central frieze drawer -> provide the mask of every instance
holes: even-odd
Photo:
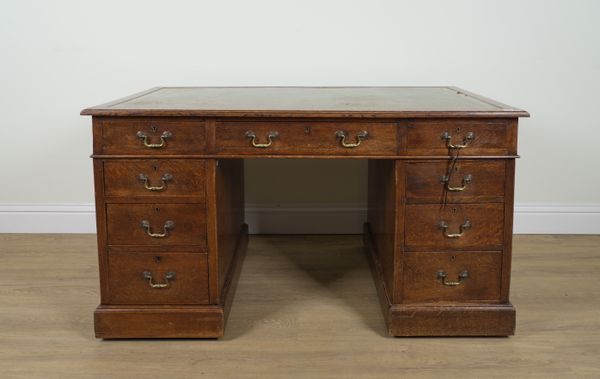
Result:
[[[114,253],[109,256],[109,300],[111,304],[208,304],[208,267],[206,254],[182,253],[169,252],[168,254],[132,253]]]
[[[106,196],[125,197],[154,197],[175,196],[198,197],[203,202],[205,197],[205,160],[164,159],[156,160],[152,159],[120,160],[105,160],[104,165],[104,183]]]
[[[405,251],[463,250],[501,250],[503,246],[504,230],[504,203],[492,203],[490,204],[457,204],[407,205],[405,212]]]
[[[193,245],[206,246],[206,217],[204,204],[192,204],[107,204],[107,236],[109,245],[153,245],[170,246]]]
[[[304,154],[327,155],[397,155],[397,125],[393,122],[300,122],[296,121],[284,122],[265,122],[223,121],[216,123],[215,138],[215,146],[217,154],[278,154],[285,155]]]

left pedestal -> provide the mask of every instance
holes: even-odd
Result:
[[[201,156],[206,138],[206,121],[199,119],[94,117],[94,166],[101,302],[95,312],[95,330],[97,338],[217,338],[222,336],[247,244],[247,228],[244,222],[243,163],[241,159],[205,159]]]

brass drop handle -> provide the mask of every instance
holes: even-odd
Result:
[[[151,272],[149,271],[145,271],[141,274],[143,274],[143,278],[148,280],[148,283],[151,288],[154,288],[159,289],[169,287],[170,283],[170,281],[175,279],[176,275],[175,272],[168,272],[165,274],[165,278],[163,283],[158,283],[154,282],[153,276]]]
[[[279,137],[279,133],[275,131],[268,132],[267,135],[267,143],[257,143],[257,136],[255,132],[251,131],[247,131],[245,134],[246,138],[251,138],[251,143],[253,147],[258,148],[266,148],[271,146],[274,139]]]
[[[356,143],[348,143],[347,144],[346,139],[348,135],[345,131],[340,130],[335,132],[335,136],[340,139],[341,146],[345,148],[354,148],[360,146],[363,140],[367,139],[369,135],[367,131],[360,131],[356,136]]]
[[[472,176],[473,175],[469,174],[463,177],[462,182],[462,186],[458,187],[452,187],[449,182],[450,180],[449,176],[447,175],[442,176],[441,181],[443,183],[445,183],[445,187],[448,191],[453,192],[458,192],[462,191],[466,189],[468,184],[472,183]]]
[[[437,272],[437,279],[441,281],[443,285],[448,286],[458,286],[464,283],[464,280],[468,278],[469,276],[469,272],[465,270],[460,273],[459,273],[457,281],[451,281],[447,280],[447,274],[445,271],[441,270]]]
[[[471,223],[468,219],[462,224],[460,225],[459,232],[457,233],[448,233],[447,230],[449,227],[448,223],[443,220],[438,223],[439,228],[443,231],[444,236],[448,238],[459,238],[463,236],[466,230],[471,228]]]
[[[152,230],[150,223],[148,220],[142,220],[141,225],[142,228],[145,229],[147,235],[153,238],[164,238],[168,236],[169,234],[169,230],[173,229],[175,225],[174,222],[169,220],[165,222],[164,226],[163,227],[163,233],[153,233]]]
[[[149,182],[149,178],[144,174],[140,173],[138,177],[138,179],[142,182],[143,182],[145,189],[149,190],[150,191],[160,191],[165,190],[167,186],[167,182],[172,180],[173,176],[170,174],[166,173],[161,177],[162,185],[160,186],[151,186]]]
[[[165,146],[166,144],[166,140],[172,137],[172,133],[168,131],[164,131],[161,135],[160,138],[161,142],[157,144],[158,143],[151,143],[149,137],[146,133],[142,131],[138,131],[136,135],[137,137],[143,141],[144,146],[148,147],[149,148],[161,148]]]
[[[441,134],[441,139],[446,141],[447,148],[452,149],[462,149],[467,147],[475,138],[475,133],[471,132],[468,132],[464,138],[462,144],[452,144],[451,139],[452,141],[452,137],[449,132],[446,131]]]

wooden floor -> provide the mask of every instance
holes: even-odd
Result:
[[[0,235],[0,378],[84,378],[173,379],[199,377],[216,378],[275,378],[292,377],[325,378],[399,377],[418,378],[551,378],[600,377],[600,236],[516,236],[513,268],[512,301],[517,309],[517,335],[509,338],[389,338],[384,333],[384,326],[372,281],[359,236],[286,236],[252,237],[225,336],[222,340],[136,340],[104,341],[93,338],[92,313],[99,300],[95,239],[93,235]]]

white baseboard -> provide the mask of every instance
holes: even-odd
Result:
[[[362,232],[362,225],[366,217],[366,207],[360,204],[356,206],[324,207],[312,206],[311,207],[248,205],[246,209],[246,221],[250,226],[250,234],[356,234]],[[89,203],[82,204],[0,204],[0,233],[95,233],[94,205]],[[519,234],[600,234],[600,204],[586,204],[517,204],[515,208],[514,233]]]
[[[552,204],[517,204],[515,207],[514,224],[514,234],[600,234],[600,204],[594,204],[560,205]]]
[[[0,233],[95,233],[96,229],[95,220],[95,206],[91,203],[83,203],[71,204],[0,204]]]

